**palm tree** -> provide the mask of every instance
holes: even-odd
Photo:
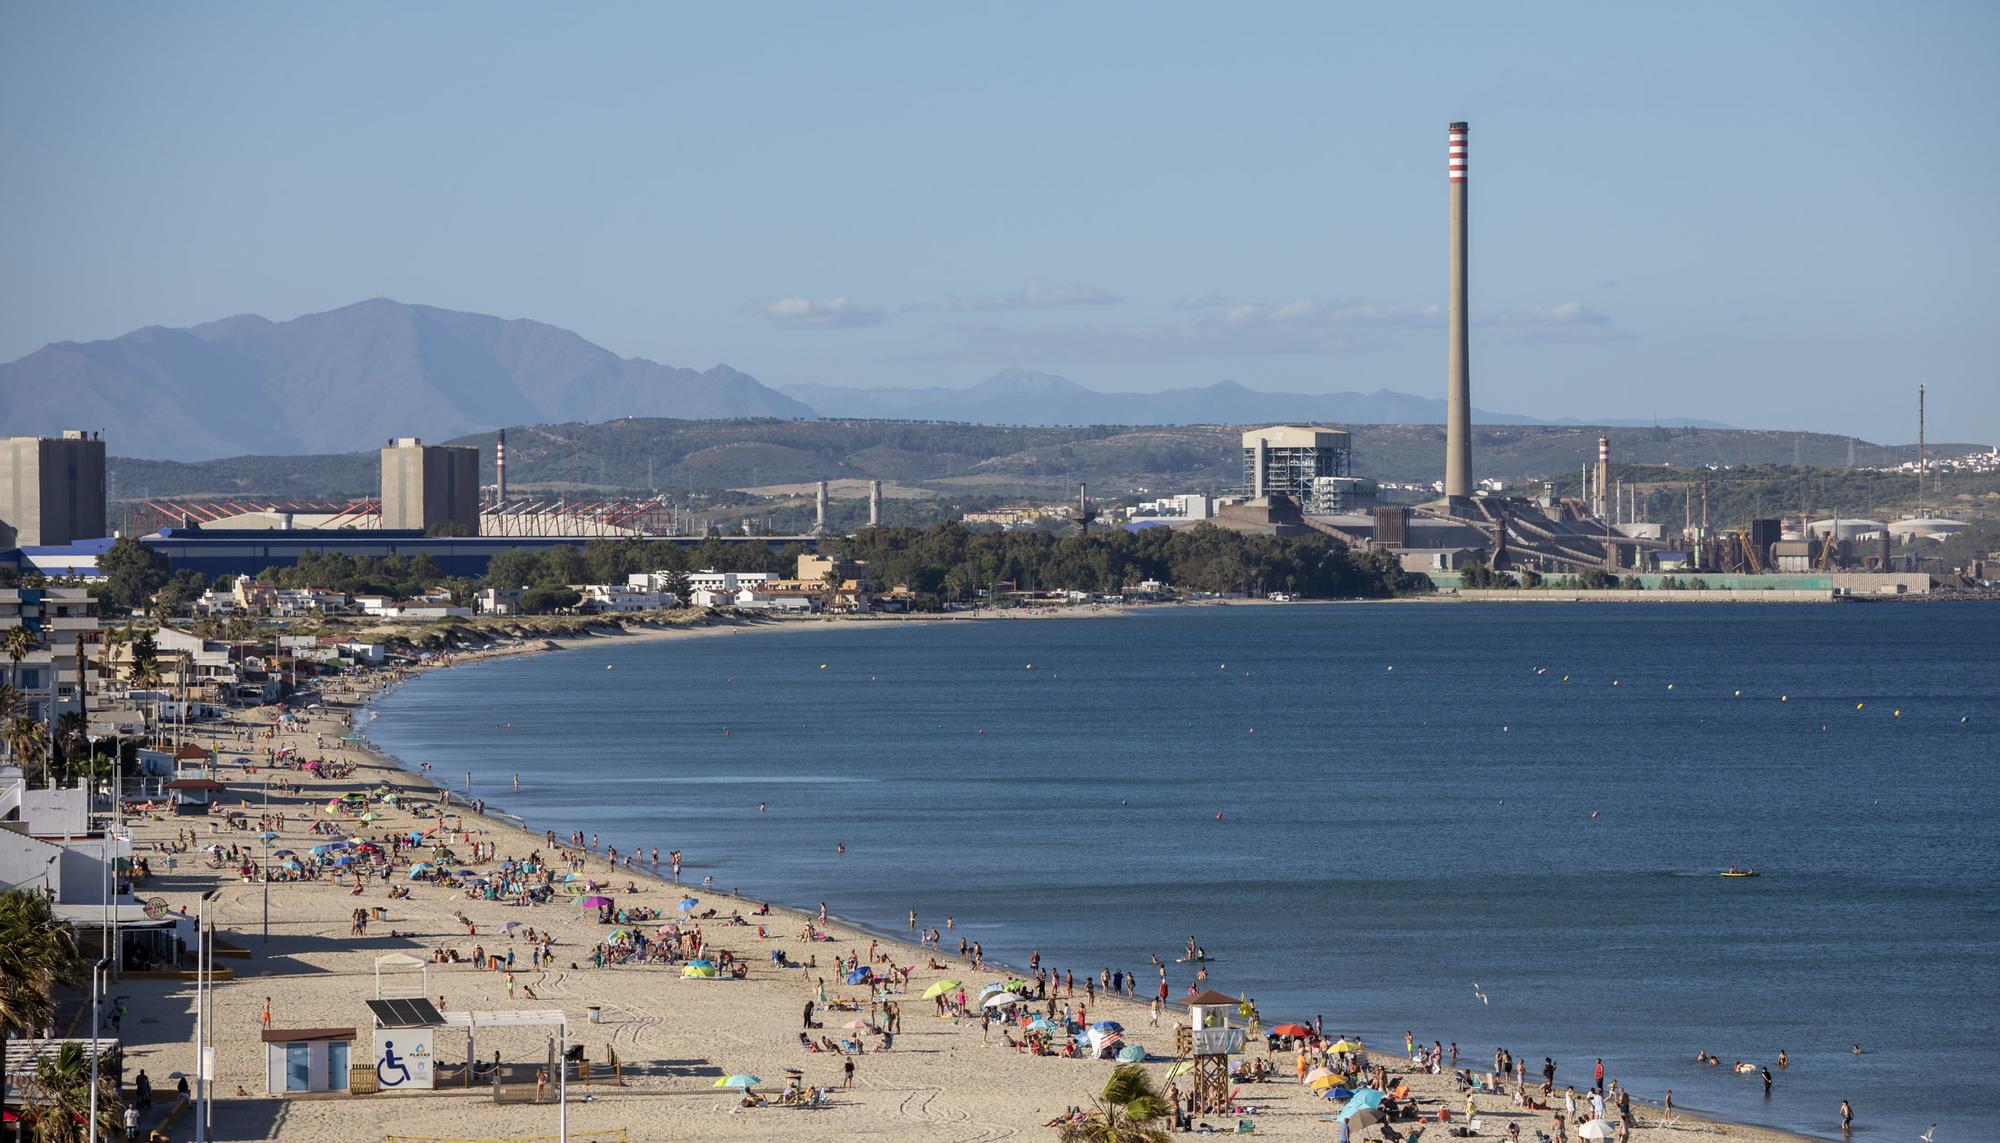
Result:
[[[0,638],[0,650],[4,650],[12,662],[13,679],[18,686],[18,681],[21,661],[40,646],[40,638],[36,632],[24,625],[10,628]]]
[[[55,738],[58,754],[64,761],[66,771],[74,771],[77,758],[87,747],[88,740],[85,716],[79,711],[61,713],[57,720]]]
[[[84,1045],[71,1040],[37,1060],[35,1086],[39,1088],[38,1097],[22,1101],[33,1104],[37,1113],[35,1133],[39,1143],[79,1143],[92,1137],[88,1127],[91,1098],[91,1075],[90,1056]],[[117,1079],[119,1072],[118,1052],[114,1048],[99,1059],[97,1103],[98,1138],[118,1138],[123,1131],[123,1107]]]
[[[1092,1109],[1081,1121],[1062,1125],[1058,1137],[1061,1143],[1167,1143],[1169,1136],[1165,1130],[1151,1125],[1169,1115],[1169,1108],[1142,1067],[1135,1063],[1116,1067]]]
[[[33,1035],[46,1026],[55,1013],[54,990],[58,985],[77,986],[84,980],[85,965],[70,928],[56,917],[45,895],[23,887],[0,892],[0,1034]]]
[[[23,714],[12,717],[5,725],[4,737],[16,761],[22,768],[25,775],[32,780],[36,772],[31,767],[39,767],[41,780],[46,781],[48,775],[46,754],[48,742],[47,726],[38,719]]]
[[[55,1014],[54,991],[59,986],[77,987],[84,981],[86,968],[69,927],[55,918],[47,897],[31,889],[12,889],[0,894],[0,1039],[36,1036],[50,1024]],[[4,1103],[4,1074],[0,1074],[0,1103]]]

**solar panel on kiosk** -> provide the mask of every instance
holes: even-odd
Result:
[[[445,1021],[432,1002],[424,998],[368,999],[367,1004],[373,1013],[378,1027],[387,1028],[412,1028],[441,1026]]]

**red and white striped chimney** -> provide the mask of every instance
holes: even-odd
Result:
[[[498,433],[496,443],[496,503],[504,503],[507,495],[506,485],[505,458],[505,432],[502,428]]]
[[[1448,133],[1448,181],[1452,183],[1462,183],[1466,181],[1468,124],[1463,122],[1451,123]]]

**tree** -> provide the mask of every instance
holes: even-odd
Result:
[[[129,609],[144,605],[169,579],[168,565],[162,556],[130,537],[121,537],[99,558],[98,565],[106,583],[106,594],[114,604]]]
[[[163,611],[170,614],[190,605],[208,590],[209,584],[207,578],[189,568],[174,573],[155,593],[155,600]]]
[[[158,647],[151,629],[137,633],[131,640],[131,679],[141,690],[156,687],[160,679]]]
[[[69,927],[56,918],[46,896],[32,889],[12,889],[0,894],[0,1041],[40,1034],[53,1021],[56,1010],[54,996],[57,987],[79,985],[84,979],[85,966]],[[5,1075],[0,1073],[0,1103],[5,1103]]]
[[[522,593],[519,606],[523,614],[545,614],[577,606],[583,600],[580,593],[567,587],[556,585],[543,585],[530,588]]]
[[[14,758],[30,781],[47,779],[47,759],[48,735],[47,727],[41,720],[22,714],[9,720],[5,728],[5,739]]]
[[[37,1113],[35,1133],[40,1143],[78,1143],[94,1137],[88,1126],[91,1107],[91,1065],[89,1052],[83,1044],[72,1041],[61,1044],[55,1052],[44,1055],[36,1061],[35,1091],[22,1102],[33,1105]],[[122,1067],[118,1050],[113,1048],[100,1055],[97,1073],[97,1138],[117,1139],[123,1131],[123,1107],[118,1078]]]
[[[1169,1136],[1165,1129],[1152,1125],[1170,1115],[1170,1109],[1142,1067],[1136,1064],[1125,1064],[1116,1068],[1092,1108],[1080,1122],[1066,1123],[1060,1127],[1058,1137],[1061,1143],[1167,1143]]]

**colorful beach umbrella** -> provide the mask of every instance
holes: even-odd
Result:
[[[986,997],[982,1002],[982,1007],[993,1008],[1002,1007],[1022,1002],[1022,998],[1014,993],[1002,991]]]
[[[759,1077],[749,1074],[734,1074],[716,1081],[712,1086],[720,1088],[747,1088],[762,1082]]]
[[[1351,1114],[1344,1110],[1340,1117],[1344,1121],[1355,1131],[1386,1122],[1386,1114],[1375,1106],[1357,1110]]]
[[[960,982],[956,980],[944,980],[932,984],[922,995],[922,999],[934,999],[960,986]]]
[[[1286,1023],[1277,1025],[1270,1029],[1270,1033],[1278,1036],[1298,1038],[1312,1035],[1311,1029],[1303,1025],[1295,1023]]]
[[[1359,1042],[1342,1039],[1331,1045],[1328,1050],[1339,1053],[1344,1052],[1352,1052],[1362,1050],[1363,1045]]]
[[[1363,1088],[1354,1092],[1342,1109],[1339,1117],[1344,1120],[1350,1119],[1363,1112],[1379,1108],[1384,1098],[1384,1092],[1371,1088]]]
[[[677,908],[682,912],[686,912],[696,908],[700,904],[699,899],[688,897],[680,901]]]
[[[1117,1059],[1121,1062],[1140,1062],[1144,1060],[1147,1054],[1146,1050],[1143,1046],[1135,1044],[1128,1044],[1117,1053]]]
[[[275,832],[267,831],[259,834],[259,840],[267,842],[274,841],[279,839],[280,835]]]
[[[1165,1078],[1170,1080],[1192,1071],[1195,1065],[1192,1059],[1183,1059],[1170,1066],[1165,1074]]]
[[[577,904],[582,908],[606,908],[613,907],[615,903],[613,899],[597,895],[581,897]]]

